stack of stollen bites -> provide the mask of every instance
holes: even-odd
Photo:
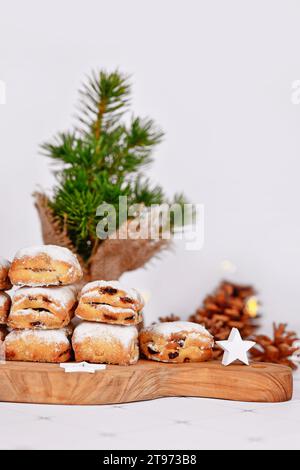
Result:
[[[68,249],[50,245],[45,245],[21,250],[16,254],[9,271],[10,282],[17,288],[12,295],[12,305],[7,324],[11,332],[5,337],[5,351],[7,360],[19,361],[60,363],[66,362],[72,358],[72,350],[70,340],[72,329],[69,325],[72,319],[77,303],[77,291],[74,284],[80,281],[83,275],[81,267],[75,255]]]
[[[19,250],[12,264],[0,257],[0,344],[4,340],[6,359],[16,361],[45,362],[61,363],[69,361],[72,357],[72,349],[70,340],[72,333],[71,321],[76,308],[76,315],[82,322],[75,329],[72,340],[76,361],[122,365],[136,364],[139,357],[139,345],[143,357],[150,360],[175,363],[194,362],[203,362],[211,359],[214,343],[213,337],[203,326],[189,322],[169,322],[152,325],[143,329],[138,335],[138,328],[142,323],[144,302],[140,294],[134,289],[127,289],[117,281],[98,281],[87,284],[82,290],[77,308],[77,291],[74,285],[82,279],[83,273],[77,258],[67,248],[48,245]],[[12,285],[16,288],[12,295],[12,307],[10,296],[3,291],[11,289]],[[7,335],[6,324],[10,328]]]
[[[6,326],[11,304],[11,300],[9,295],[5,291],[10,290],[12,286],[10,282],[8,274],[11,265],[9,261],[1,257],[0,258],[0,345],[4,341],[7,331]]]
[[[135,364],[139,358],[138,335],[138,326],[143,320],[142,310],[144,306],[144,302],[140,294],[134,289],[126,289],[119,281],[97,281],[88,284],[83,288],[79,300],[79,304],[76,311],[76,316],[83,321],[75,328],[72,341],[76,362],[84,361],[94,363],[105,363],[119,365],[128,365]]]

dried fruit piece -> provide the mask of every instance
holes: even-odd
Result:
[[[177,352],[171,352],[173,353],[169,353],[168,355],[170,359],[174,359],[178,357],[179,355],[179,353]]]

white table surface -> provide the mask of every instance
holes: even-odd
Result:
[[[142,449],[300,449],[300,371],[294,375],[294,396],[291,402],[280,404],[254,404],[195,398],[171,398],[125,405],[82,407],[44,405],[0,404],[0,449],[104,449],[108,450],[119,449],[125,450]]]

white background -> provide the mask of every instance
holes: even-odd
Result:
[[[300,2],[290,0],[125,0],[42,0],[0,0],[0,77],[7,85],[7,105],[0,105],[0,253],[9,258],[21,247],[41,242],[39,223],[31,195],[39,185],[48,190],[53,184],[49,160],[39,155],[38,145],[57,132],[72,127],[79,84],[92,69],[103,68],[110,70],[117,68],[133,75],[134,113],[153,117],[166,131],[166,140],[156,152],[156,162],[151,171],[152,178],[164,186],[169,196],[183,189],[191,201],[206,205],[205,246],[201,252],[186,252],[182,244],[178,244],[176,251],[151,264],[148,269],[126,275],[125,280],[151,294],[146,316],[148,321],[171,312],[186,316],[194,311],[205,295],[224,277],[255,284],[261,293],[266,329],[274,319],[287,320],[293,325],[299,323],[299,302],[297,296],[300,275],[299,212],[300,107],[291,103],[291,84],[300,77]],[[227,274],[221,267],[225,259],[237,266],[236,274]]]

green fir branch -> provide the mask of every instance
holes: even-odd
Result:
[[[119,196],[128,196],[128,204],[138,204],[148,207],[154,204],[162,204],[168,201],[161,186],[152,185],[142,172],[153,162],[153,150],[162,141],[164,134],[151,119],[143,119],[135,117],[128,121],[125,114],[129,111],[130,94],[131,90],[128,77],[116,71],[111,73],[101,71],[93,74],[80,89],[80,102],[78,119],[79,123],[72,132],[59,133],[50,141],[41,146],[42,154],[52,159],[55,164],[55,175],[57,182],[53,196],[49,203],[55,215],[67,229],[67,233],[81,256],[87,261],[99,241],[96,235],[97,218],[96,213],[97,207],[104,202],[112,204],[118,212]],[[184,196],[177,196],[174,200],[184,204]]]

